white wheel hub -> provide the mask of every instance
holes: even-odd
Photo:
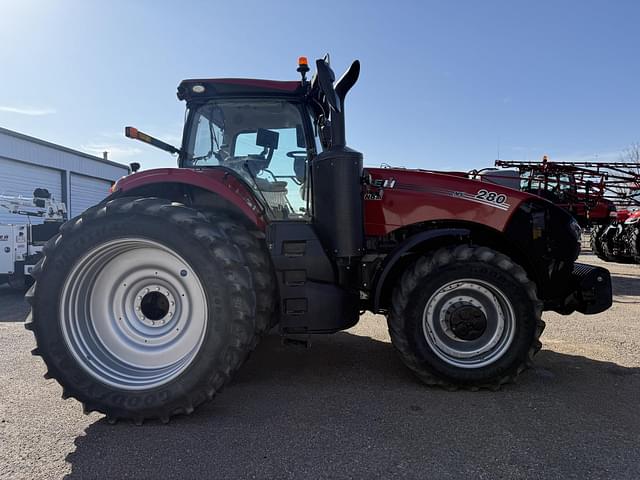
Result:
[[[205,335],[208,311],[205,292],[200,280],[188,263],[172,249],[153,241],[141,238],[129,238],[109,241],[89,251],[74,266],[63,286],[60,307],[63,336],[68,347],[83,368],[103,383],[126,390],[148,389],[167,383],[184,371],[197,355]]]

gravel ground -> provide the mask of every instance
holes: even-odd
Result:
[[[544,314],[547,326],[535,368],[525,373],[517,383],[497,392],[450,392],[422,387],[403,367],[391,349],[383,318],[367,314],[356,328],[331,336],[316,337],[310,350],[281,346],[278,336],[268,336],[224,393],[189,417],[175,418],[168,426],[152,422],[139,427],[124,423],[109,426],[100,414],[83,415],[78,401],[60,399],[61,387],[42,378],[45,368],[40,359],[29,355],[34,339],[20,324],[27,310],[19,296],[0,288],[0,440],[0,478],[152,478],[390,478],[640,478],[640,324],[640,265],[607,264],[614,280],[615,304],[608,312],[595,316]],[[582,261],[601,264],[595,257],[588,255]]]

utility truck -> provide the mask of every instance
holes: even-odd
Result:
[[[44,219],[43,223],[32,225],[30,221],[25,224],[0,224],[0,284],[7,283],[13,288],[22,289],[31,284],[30,272],[40,258],[42,249],[45,243],[56,234],[66,215],[66,207],[64,203],[56,201],[46,189],[36,188],[32,197],[15,196],[0,194],[0,208],[11,214],[25,216],[29,219],[35,217]]]

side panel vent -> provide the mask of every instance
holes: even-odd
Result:
[[[306,241],[284,241],[282,244],[282,254],[286,256],[291,257],[304,256],[306,252]]]
[[[291,315],[302,315],[306,313],[308,308],[307,302],[307,298],[295,298],[293,299],[285,299],[285,313]]]
[[[287,270],[283,272],[284,274],[284,283],[288,286],[297,286],[304,285],[306,281],[307,277],[305,270]]]

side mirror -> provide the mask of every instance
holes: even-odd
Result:
[[[130,167],[132,173],[135,173],[140,170],[141,166],[140,163],[136,162],[133,162],[129,164],[129,168]]]
[[[46,199],[50,199],[51,198],[51,194],[50,193],[47,189],[43,188],[36,188],[33,192],[33,197],[38,198]]]
[[[256,135],[256,145],[274,150],[278,148],[279,140],[279,132],[277,132],[262,128],[258,128]]]

